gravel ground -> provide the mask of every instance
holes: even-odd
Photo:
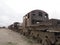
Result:
[[[18,33],[12,31],[8,29],[0,29],[0,45],[39,45],[41,44],[33,43],[27,39],[25,39],[27,38],[23,36]]]

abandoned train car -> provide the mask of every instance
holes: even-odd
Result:
[[[49,14],[44,11],[40,10],[34,10],[28,13],[23,17],[23,21],[21,29],[19,32],[24,35],[27,36],[31,37],[35,39],[38,39],[36,40],[42,44],[40,45],[60,45],[60,20],[56,19],[49,19],[48,15]]]

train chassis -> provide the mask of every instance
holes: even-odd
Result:
[[[23,31],[25,30],[21,31],[24,33],[21,33],[25,36],[30,37],[28,38],[32,38],[38,42],[42,45],[60,45],[59,41],[60,40],[56,38],[60,38],[56,36],[56,32],[47,32],[43,31],[42,33],[42,31],[34,30],[27,30]]]

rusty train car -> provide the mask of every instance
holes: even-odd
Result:
[[[8,29],[10,29],[14,31],[19,32],[22,28],[21,24],[18,22],[14,22],[14,23],[8,26]]]
[[[23,18],[23,22],[21,28],[19,28],[19,32],[24,35],[27,36],[31,37],[35,39],[37,39],[38,42],[42,45],[60,45],[60,20],[56,19],[49,19],[48,15],[49,14],[44,11],[40,10],[34,10],[26,14]]]

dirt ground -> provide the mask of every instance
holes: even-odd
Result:
[[[33,43],[27,39],[25,39],[27,38],[18,33],[12,31],[8,29],[0,29],[0,45],[39,45],[41,44]]]

